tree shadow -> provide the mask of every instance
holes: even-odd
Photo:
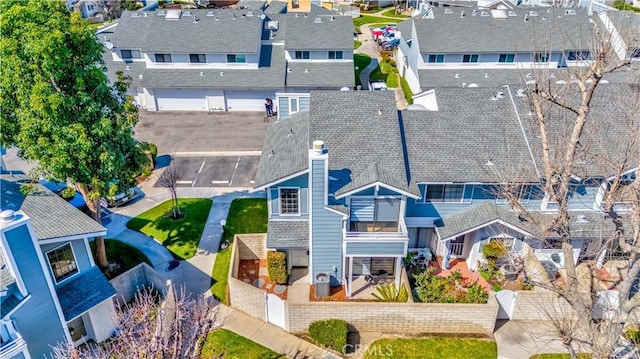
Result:
[[[166,167],[171,163],[172,159],[173,158],[169,155],[165,154],[166,155],[161,155],[156,157],[155,169],[158,169]]]

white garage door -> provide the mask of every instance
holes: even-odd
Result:
[[[158,111],[208,111],[206,95],[206,91],[201,89],[156,89],[154,92]]]
[[[265,109],[264,103],[266,98],[269,97],[275,100],[275,92],[266,92],[244,91],[225,91],[225,96],[227,104],[227,111],[264,111]]]

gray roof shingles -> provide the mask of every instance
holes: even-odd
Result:
[[[26,196],[20,193],[20,185],[29,179],[23,175],[17,175],[1,174],[1,180],[2,202],[1,209],[22,210],[30,217],[37,239],[41,240],[81,235],[93,236],[106,232],[105,228],[60,197],[39,184],[35,184],[38,190]]]
[[[537,181],[538,177],[519,122],[512,104],[505,89],[505,97],[495,100],[491,100],[497,90],[480,88],[473,89],[451,88],[439,88],[436,93],[439,111],[404,111],[403,114],[412,180],[418,182],[499,182],[501,177],[506,175],[518,177],[510,179],[522,182]],[[491,159],[493,166],[485,165]]]
[[[591,27],[586,10],[576,9],[577,15],[565,15],[566,9],[547,9],[538,8],[513,10],[518,16],[508,16],[503,19],[496,19],[491,16],[481,16],[480,12],[489,10],[479,10],[477,16],[472,16],[472,9],[454,9],[452,14],[445,14],[444,10],[452,8],[433,8],[434,19],[410,19],[405,21],[414,21],[420,48],[422,53],[452,53],[513,52],[528,52],[546,50],[562,51],[569,49],[588,49],[590,42]],[[524,22],[524,16],[531,11],[537,11],[538,16],[528,16],[528,20]],[[432,34],[446,34],[446,36],[436,36]],[[470,36],[476,33],[483,36]],[[461,18],[462,10],[466,15]],[[594,20],[598,23],[597,15]]]
[[[116,291],[112,285],[106,279],[98,267],[92,267],[64,284],[56,289],[62,311],[67,321],[71,320],[87,311],[106,300],[116,295]]]
[[[270,221],[268,225],[267,240],[267,248],[309,248],[309,222],[305,220],[303,221]]]
[[[287,86],[295,87],[316,88],[322,88],[335,87],[335,89],[339,89],[343,87],[353,88],[355,84],[354,62],[350,61],[343,62],[335,62],[331,63],[325,62],[289,62],[287,66],[291,71],[287,70],[286,77],[286,82]]]
[[[308,168],[308,156],[309,112],[306,111],[292,115],[286,119],[275,123],[268,127],[258,168],[255,181],[255,187],[260,187],[290,175],[304,170]]]
[[[288,14],[286,21],[287,35],[285,45],[285,50],[340,50],[353,51],[353,24],[351,16],[327,15],[314,15],[313,13],[308,15],[304,14]]]
[[[176,20],[171,20],[159,15],[159,11],[148,12],[148,16],[132,17],[132,12],[127,11],[123,12],[111,41],[116,48],[140,48],[147,52],[156,53],[166,52],[171,53],[256,53],[260,45],[260,37],[262,26],[262,21],[257,13],[252,16],[246,16],[247,10],[228,10],[213,10],[214,16],[207,16],[210,10],[188,10],[193,16],[185,16],[187,10],[182,10],[182,16]]]

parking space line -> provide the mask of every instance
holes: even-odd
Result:
[[[178,184],[192,184],[193,182],[194,181],[186,180],[179,180],[175,182]]]
[[[203,169],[206,162],[206,158],[204,158],[202,163],[194,180],[191,186],[194,187],[197,180],[199,176]]]
[[[236,173],[237,169],[239,165],[240,157],[238,157],[230,180],[229,181],[229,186],[231,186],[233,182],[234,177]]]
[[[230,182],[226,180],[214,180],[213,179],[212,184],[227,184]]]

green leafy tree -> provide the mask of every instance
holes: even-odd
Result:
[[[0,110],[2,131],[0,141],[3,146],[18,146],[22,158],[38,162],[35,173],[54,180],[73,183],[85,200],[96,221],[101,222],[100,198],[116,191],[114,184],[133,185],[134,177],[147,161],[133,136],[133,128],[138,120],[138,113],[131,96],[125,95],[130,81],[121,74],[112,85],[106,76],[103,58],[103,46],[78,13],[69,14],[63,1],[0,0],[0,56],[2,60]],[[107,261],[103,238],[96,238],[98,266],[106,267]]]

